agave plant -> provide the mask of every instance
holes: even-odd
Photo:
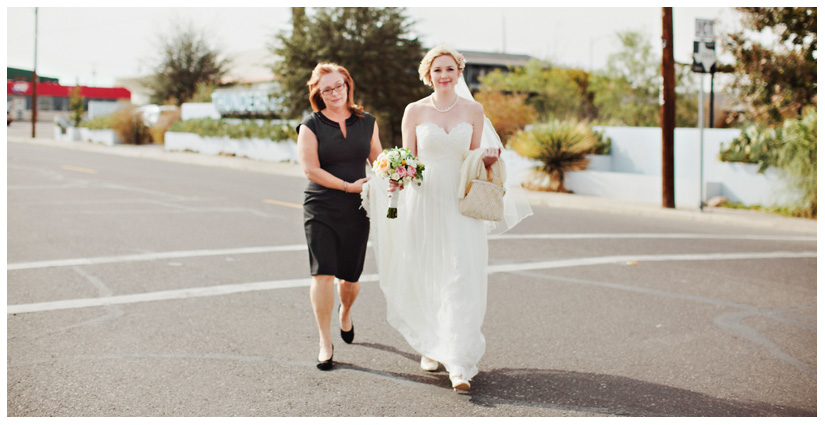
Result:
[[[599,134],[593,132],[586,124],[575,121],[563,121],[557,120],[544,124],[537,125],[528,131],[521,131],[511,138],[509,146],[519,155],[541,161],[543,165],[539,166],[533,180],[522,183],[526,189],[571,193],[564,185],[565,172],[585,170],[589,161],[586,156],[602,141]]]

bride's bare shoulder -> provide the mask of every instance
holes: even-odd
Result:
[[[429,96],[428,96],[411,103],[407,106],[408,109],[412,108],[416,109],[420,109],[424,107],[429,104]]]
[[[474,100],[463,98],[461,98],[459,104],[462,108],[472,114],[484,114],[484,110],[482,104]]]
[[[424,98],[417,101],[408,104],[405,110],[405,115],[416,116],[420,115],[426,107],[426,103],[425,102],[427,98]]]
[[[479,110],[479,111],[483,111],[483,106],[478,102],[474,100],[465,98],[461,98],[460,100],[462,105],[465,105],[465,107],[470,108],[474,111]]]

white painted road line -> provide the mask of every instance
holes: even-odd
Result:
[[[777,241],[817,241],[816,236],[795,236],[773,235],[741,235],[707,234],[669,233],[572,233],[568,234],[564,233],[556,233],[554,234],[514,234],[492,235],[488,238],[492,240],[501,239],[511,240],[516,239],[544,239],[557,240],[580,239],[705,239],[728,240],[754,240]]]
[[[310,278],[301,278],[278,281],[270,281],[191,288],[126,295],[94,298],[67,300],[8,306],[7,314],[26,313],[101,306],[181,299],[222,295],[263,290],[290,288],[309,286]]]
[[[625,264],[631,262],[695,261],[734,260],[765,259],[798,258],[816,258],[816,251],[793,252],[781,251],[779,252],[756,252],[734,253],[686,254],[642,255],[627,255],[596,257],[578,258],[528,263],[509,264],[488,266],[488,273],[494,273],[570,267],[619,263]]]
[[[205,250],[176,251],[115,256],[54,260],[7,264],[7,270],[37,269],[42,268],[114,263],[158,260],[209,256],[226,255],[254,254],[276,252],[305,251],[308,247],[304,244],[298,245],[289,245],[221,249]]]
[[[68,165],[64,165],[60,168],[67,170],[79,172],[89,174],[99,174],[96,170],[85,168]]]
[[[39,261],[7,264],[7,270],[19,270],[99,264],[158,260],[207,256],[252,254],[276,252],[293,252],[306,250],[306,244],[293,245],[203,250],[178,251],[112,256]],[[568,239],[716,239],[727,240],[804,241],[816,241],[816,236],[784,236],[762,235],[735,235],[689,234],[678,233],[668,234],[646,234],[576,233],[574,234],[511,234],[490,236],[490,240],[549,239],[563,240]]]
[[[106,297],[68,300],[7,306],[7,314],[16,314],[103,306],[119,304],[126,304],[223,295],[255,291],[309,286],[310,278],[306,278],[212,286]],[[809,258],[816,258],[816,251],[788,252],[777,252],[725,253],[695,254],[643,255],[630,255],[565,259],[540,262],[488,266],[488,274],[518,271],[619,263],[630,261],[644,262],[681,261],[747,260],[754,259]],[[374,282],[378,280],[378,275],[370,274],[361,276],[361,282]]]

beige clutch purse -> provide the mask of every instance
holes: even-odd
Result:
[[[475,164],[467,164],[469,170],[476,170],[465,190],[465,196],[459,200],[459,212],[466,216],[489,221],[502,221],[504,208],[503,199],[505,192],[503,184],[505,169],[503,161],[500,157],[489,169],[485,168],[480,160]],[[482,178],[481,174],[486,174],[486,180]]]

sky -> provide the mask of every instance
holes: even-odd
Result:
[[[159,34],[166,34],[179,22],[190,22],[197,28],[203,29],[211,45],[230,55],[245,51],[266,49],[277,32],[290,28],[291,9],[287,7],[109,7],[99,6],[65,8],[44,6],[38,8],[37,55],[38,75],[58,78],[63,85],[113,86],[118,78],[134,77],[151,73]],[[630,30],[642,32],[655,45],[659,45],[662,25],[661,8],[650,2],[649,6],[613,8],[599,7],[562,8],[550,7],[412,7],[406,4],[406,14],[414,23],[411,31],[419,37],[425,47],[446,43],[457,49],[525,54],[560,65],[592,69],[604,68],[608,55],[620,48],[615,33]],[[696,18],[718,20],[716,34],[739,26],[738,13],[729,8],[715,7],[673,7],[675,55],[676,62],[690,63]],[[7,7],[7,66],[31,70],[34,64],[34,5],[27,7]]]

